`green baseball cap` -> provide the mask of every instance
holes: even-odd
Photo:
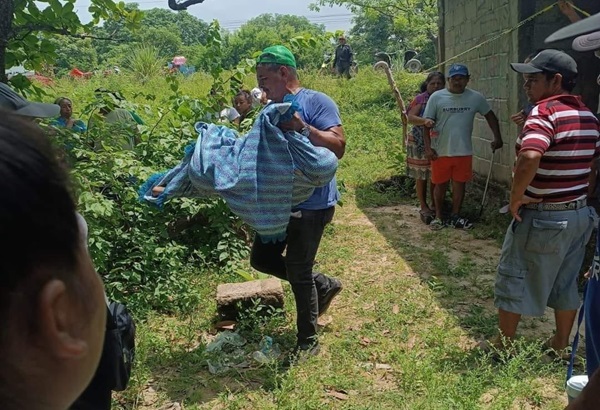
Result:
[[[296,69],[296,62],[295,58],[293,54],[289,49],[282,45],[278,45],[265,48],[260,55],[257,60],[257,64],[278,64],[292,67]]]

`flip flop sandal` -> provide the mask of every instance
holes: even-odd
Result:
[[[488,354],[494,362],[500,362],[516,355],[515,346],[511,344],[507,346],[502,343],[500,338],[497,336],[490,340],[483,340],[478,343],[477,348],[480,351],[485,354]]]
[[[432,211],[426,212],[428,211],[419,211],[420,218],[423,223],[427,225],[431,225],[429,224],[435,219],[435,215]]]
[[[435,231],[443,229],[445,226],[442,220],[435,218],[429,225],[430,229]]]
[[[550,337],[542,346],[542,350],[546,357],[550,359],[550,361],[555,362],[569,362],[572,354],[565,349],[558,351],[551,347],[551,343],[554,337]]]

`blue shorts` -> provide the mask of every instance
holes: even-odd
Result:
[[[495,307],[506,311],[531,316],[543,316],[546,305],[556,310],[578,310],[580,302],[577,286],[577,278],[583,262],[586,245],[597,222],[598,218],[594,209],[587,206],[577,210],[555,211],[545,211],[522,209],[521,214],[522,222],[512,221],[507,230],[498,267],[495,288]]]
[[[597,234],[596,249],[594,257],[594,261],[591,270],[591,276],[587,285],[587,289],[585,297],[584,315],[585,319],[585,336],[586,358],[586,368],[589,378],[600,365],[600,268],[600,234]]]

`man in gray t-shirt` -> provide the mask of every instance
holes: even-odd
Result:
[[[501,148],[503,144],[497,117],[491,109],[485,98],[479,93],[466,87],[470,78],[468,68],[461,64],[453,64],[450,68],[448,78],[448,88],[433,93],[427,103],[423,118],[431,119],[436,123],[432,129],[425,127],[424,137],[425,145],[425,154],[431,162],[431,179],[434,186],[434,200],[436,208],[436,219],[429,225],[434,230],[443,228],[442,211],[444,197],[450,181],[452,180],[453,201],[452,206],[452,214],[448,224],[459,229],[469,229],[473,226],[471,222],[459,215],[460,210],[464,197],[466,182],[472,178],[472,139],[473,124],[476,112],[484,116],[494,135],[494,139],[491,143],[492,151]]]

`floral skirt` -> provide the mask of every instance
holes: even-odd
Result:
[[[407,172],[408,176],[417,180],[430,180],[430,161],[426,158],[422,144],[418,144],[414,137],[412,132],[408,132],[407,148],[406,152]]]

